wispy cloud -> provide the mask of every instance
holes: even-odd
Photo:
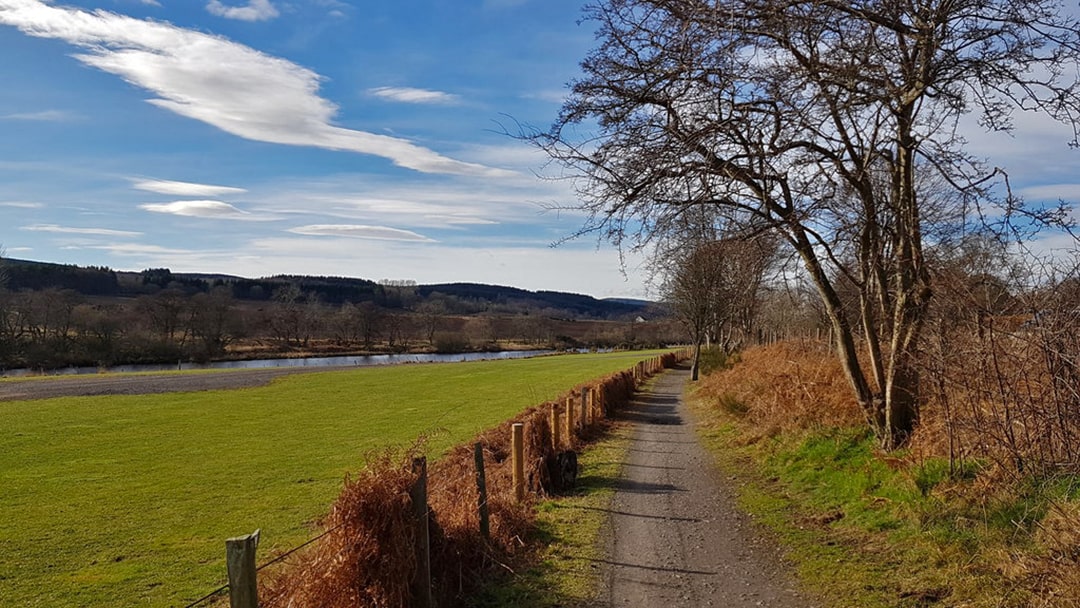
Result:
[[[43,203],[19,201],[6,201],[4,202],[0,202],[0,207],[18,208],[25,209],[39,209],[44,207]]]
[[[140,179],[134,181],[133,188],[144,191],[177,196],[205,197],[222,196],[230,194],[239,194],[248,191],[243,188],[203,184],[179,181],[151,179]]]
[[[207,11],[217,16],[232,19],[252,22],[269,20],[278,17],[280,13],[269,0],[250,0],[246,6],[234,7],[227,6],[218,0],[211,0],[206,7]]]
[[[1020,190],[1020,194],[1029,199],[1036,200],[1064,200],[1074,202],[1080,201],[1080,184],[1074,183],[1064,183],[1060,184],[1048,184],[1023,188]]]
[[[138,207],[147,211],[189,217],[216,219],[226,219],[249,220],[264,219],[244,211],[228,203],[212,200],[186,200],[167,203],[142,204]]]
[[[0,116],[0,119],[10,120],[49,122],[67,122],[78,119],[78,115],[71,112],[60,110],[46,110],[42,111],[22,113],[14,113]]]
[[[142,20],[99,10],[93,12],[49,5],[37,0],[0,0],[0,24],[13,25],[29,36],[59,39],[87,50],[74,56],[85,64],[116,75],[156,95],[149,103],[186,117],[204,122],[241,138],[264,142],[355,152],[383,157],[402,167],[422,172],[493,177],[511,177],[512,172],[453,159],[404,139],[339,127],[331,124],[339,108],[317,94],[322,78],[311,70],[221,37],[156,21]]]
[[[411,231],[379,226],[344,224],[321,224],[303,226],[289,229],[288,232],[309,236],[321,236],[384,240],[424,242],[434,242],[432,239]]]
[[[102,228],[89,228],[67,227],[54,224],[34,224],[21,227],[20,230],[36,232],[42,232],[64,234],[99,236],[124,237],[137,237],[142,236],[142,232],[126,231]]]
[[[397,102],[419,104],[454,105],[460,103],[460,96],[444,92],[408,87],[379,87],[368,90],[368,94],[379,98]]]

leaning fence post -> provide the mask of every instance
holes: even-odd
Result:
[[[524,423],[514,423],[512,426],[512,477],[515,499],[519,503],[524,502],[525,494],[524,463],[524,454],[523,435]]]
[[[476,472],[476,481],[478,493],[478,508],[480,527],[480,531],[484,539],[488,539],[490,535],[489,518],[489,511],[487,501],[487,495],[486,482],[482,444],[478,441],[474,447],[474,457]]]
[[[260,533],[258,529],[254,533],[245,536],[226,539],[226,559],[229,587],[231,608],[258,608],[256,553]]]
[[[409,489],[409,493],[413,509],[413,516],[417,524],[416,547],[417,569],[412,584],[412,592],[413,600],[410,605],[419,608],[429,608],[433,606],[431,586],[429,531],[427,492],[427,478],[426,457],[413,458],[412,465],[412,471],[418,475],[417,479]]]

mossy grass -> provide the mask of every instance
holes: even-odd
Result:
[[[262,528],[261,556],[288,549],[307,539],[339,490],[345,473],[362,467],[366,455],[387,446],[411,445],[420,434],[429,436],[424,448],[433,457],[526,408],[555,397],[580,382],[626,368],[655,353],[612,353],[487,362],[415,365],[294,375],[281,378],[268,386],[241,390],[147,395],[68,398],[0,404],[0,596],[4,605],[181,606],[219,585],[224,579],[224,539]]]
[[[884,454],[876,450],[876,440],[864,428],[824,428],[762,437],[744,428],[739,407],[695,400],[695,410],[705,423],[701,436],[721,467],[739,480],[741,506],[776,535],[808,591],[827,607],[911,607],[920,606],[1015,607],[1037,605],[1038,592],[1007,572],[1012,556],[1039,554],[1034,535],[1050,503],[1075,499],[1076,478],[989,484],[978,478],[979,462],[951,472],[947,461],[931,459],[915,463],[903,452]]]

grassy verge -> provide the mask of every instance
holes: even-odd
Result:
[[[434,456],[536,403],[551,399],[578,383],[630,366],[649,353],[613,353],[518,360],[376,368],[287,376],[266,387],[230,391],[76,398],[0,403],[0,603],[7,605],[148,605],[183,605],[215,587],[223,578],[223,538],[263,529],[261,554],[294,546],[305,540],[338,491],[345,472],[361,467],[367,453],[385,446],[412,443],[419,434],[429,434],[426,450]]]
[[[743,419],[752,406],[732,400],[695,400],[695,407],[706,424],[702,437],[722,468],[741,479],[741,506],[778,535],[805,586],[827,607],[891,607],[946,606],[982,607],[1075,606],[1071,599],[1061,597],[1061,573],[1075,572],[1075,567],[1056,570],[1051,563],[1074,564],[1080,548],[1078,533],[1052,534],[1053,523],[1075,509],[1079,489],[1075,477],[1008,483],[981,473],[976,465],[950,475],[947,461],[917,458],[904,452],[883,454],[876,450],[873,438],[862,428],[825,427],[764,433]]]
[[[579,455],[580,477],[574,494],[542,502],[538,504],[536,542],[540,548],[532,561],[533,565],[484,591],[476,600],[476,607],[513,606],[517,608],[572,608],[592,605],[599,590],[605,551],[601,538],[608,519],[608,511],[614,492],[614,482],[618,478],[630,444],[630,426],[613,422],[601,440],[590,446]]]

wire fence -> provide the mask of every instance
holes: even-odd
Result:
[[[547,443],[553,440],[557,447],[560,441],[560,433],[553,428],[555,419],[566,423],[566,444],[572,445],[572,429],[575,423],[571,420],[576,416],[582,432],[592,423],[603,417],[604,404],[593,401],[599,394],[592,391],[599,391],[603,383],[590,390],[583,389],[580,393],[581,406],[576,412],[570,401],[577,397],[572,393],[566,404],[565,417],[559,414],[559,408],[556,404],[551,411],[552,426],[548,428]],[[253,589],[257,587],[256,580],[256,573],[287,560],[298,552],[317,543],[345,526],[345,521],[327,529],[319,534],[259,565],[254,567],[254,547],[252,547],[251,564],[252,571],[243,573]],[[640,362],[625,373],[631,384],[630,392],[637,383],[671,365],[676,361],[683,360],[689,356],[689,350],[682,350],[677,353]],[[222,599],[226,592],[232,593],[230,581],[220,586],[184,606],[184,608],[196,608]],[[520,502],[524,494],[525,474],[515,469],[514,492]],[[283,597],[268,598],[258,601],[253,596],[247,606],[259,606],[263,608],[271,608]],[[477,478],[483,477],[483,457],[477,457]],[[229,580],[235,582],[232,563],[229,562]],[[487,497],[482,489],[482,497],[480,508],[486,507]],[[519,445],[515,450],[514,457],[524,461],[523,455],[517,452],[521,450]],[[425,497],[425,514],[421,517],[426,524],[427,520]],[[257,532],[247,538],[254,537],[257,545]],[[547,424],[547,416],[541,416],[545,425]],[[333,556],[341,557],[345,550]],[[236,607],[234,596],[230,602]],[[426,584],[430,590],[430,579]],[[520,436],[517,440],[520,444]]]

